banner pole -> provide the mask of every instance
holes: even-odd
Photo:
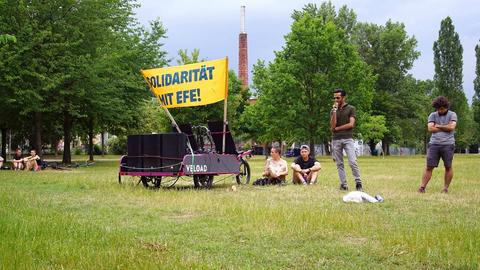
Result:
[[[226,125],[228,124],[226,119],[227,117],[227,98],[225,98],[224,105],[224,114],[223,127],[222,150],[222,154],[226,153],[225,152],[225,148],[226,134]]]
[[[225,92],[224,107],[223,126],[223,131],[222,136],[223,134],[222,143],[222,154],[226,153],[225,152],[226,131],[227,121],[227,112],[228,94],[228,56],[226,59],[226,73]]]
[[[167,115],[170,119],[175,128],[178,132],[178,133],[182,133],[182,132],[179,127],[172,115],[171,115],[169,111],[166,107],[160,106],[163,108]]]
[[[162,104],[160,98],[154,93],[153,88],[150,82],[150,81],[147,80],[145,76],[143,76],[143,70],[141,70],[142,75],[150,88],[160,106],[162,107],[171,121],[178,133],[182,133],[182,132],[179,127],[175,120],[166,107],[162,106]],[[194,152],[192,148],[189,140],[187,138],[187,145],[191,152],[192,158],[192,164],[194,164]]]

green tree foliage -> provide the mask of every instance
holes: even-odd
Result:
[[[248,101],[249,93],[249,89],[244,87],[233,70],[229,70],[228,75],[228,88],[227,111],[227,120],[232,131],[236,135],[242,135],[242,128],[239,122],[240,117],[243,112]],[[188,123],[195,125],[206,125],[207,122],[212,121],[223,121],[224,109],[224,100],[216,103],[203,106],[176,108],[168,110],[179,124]]]
[[[412,110],[420,108],[413,102],[403,102],[407,96],[415,95],[414,90],[407,87],[410,83],[410,79],[407,79],[407,74],[420,54],[416,49],[417,42],[415,37],[409,37],[406,31],[403,23],[393,22],[390,20],[384,25],[379,25],[368,23],[359,23],[355,26],[355,30],[352,39],[357,46],[360,54],[365,61],[372,67],[374,72],[377,76],[377,80],[375,86],[375,97],[372,104],[373,114],[385,116],[388,130],[383,139],[383,144],[388,154],[388,146],[391,141],[402,141],[402,121],[408,113],[418,121],[420,111]]]
[[[11,116],[15,114],[15,109],[13,105],[14,101],[11,97],[11,90],[3,87],[5,85],[3,80],[0,80],[0,109],[1,107],[0,113]],[[6,161],[7,157],[6,154],[7,132],[8,127],[16,124],[13,117],[0,117],[0,125],[1,149],[0,154]],[[16,37],[8,34],[2,34],[0,37],[0,45],[6,45],[9,43],[16,42]],[[4,62],[0,61],[0,71],[4,69],[9,64]],[[2,75],[6,77],[9,75],[0,73],[0,77]]]
[[[428,116],[432,110],[431,101],[432,101],[431,96],[434,86],[433,81],[429,80],[424,81],[418,80],[409,75],[402,81],[402,84],[400,88],[399,97],[401,97],[403,109],[398,111],[397,119],[399,139],[397,139],[397,143],[404,146],[416,148],[420,152],[425,152],[428,141],[427,122]]]
[[[139,109],[143,101],[151,96],[139,74],[140,69],[167,64],[160,40],[165,37],[165,30],[159,21],[153,21],[149,31],[139,26],[133,16],[133,9],[137,6],[134,1],[113,0],[109,1],[72,1],[68,0],[32,2],[0,0],[0,31],[14,34],[17,38],[17,44],[0,47],[0,72],[6,74],[0,81],[8,96],[7,100],[17,112],[13,122],[29,122],[34,127],[30,137],[37,148],[42,146],[42,132],[52,133],[45,137],[56,138],[58,129],[46,130],[47,126],[59,127],[51,122],[60,123],[63,127],[62,133],[65,144],[63,162],[70,163],[70,143],[73,135],[81,135],[87,133],[91,139],[94,132],[105,131],[125,134],[138,127]],[[23,129],[16,132],[30,133]],[[7,128],[14,129],[11,123]]]
[[[472,100],[473,120],[475,121],[476,127],[476,142],[479,143],[480,141],[480,44],[475,45],[476,64],[475,71],[476,76],[474,80],[474,95]]]
[[[177,59],[177,64],[179,65],[183,65],[201,62],[206,60],[204,59],[199,59],[200,55],[200,53],[199,49],[194,49],[189,56],[188,51],[188,49],[182,50],[181,48],[178,52],[180,59]]]
[[[291,27],[291,32],[285,36],[285,44],[282,50],[276,53],[275,59],[267,67],[263,62],[259,62],[254,67],[254,85],[258,91],[258,102],[247,110],[247,115],[254,119],[244,119],[249,130],[257,128],[258,134],[262,134],[260,140],[308,141],[312,147],[315,142],[323,142],[330,139],[329,114],[332,103],[332,91],[336,88],[344,88],[348,93],[348,101],[355,106],[360,114],[369,110],[372,99],[373,86],[375,79],[370,69],[361,59],[345,31],[336,25],[336,13],[331,3],[327,3],[318,8],[312,4],[307,5],[302,11],[295,11],[292,16],[294,21]]]
[[[367,116],[366,118],[359,128],[365,135],[362,134],[362,140],[371,142],[370,144],[371,152],[373,152],[375,145],[383,139],[385,134],[389,130],[386,126],[386,120],[385,116],[381,115],[374,116]]]
[[[472,115],[469,109],[468,103],[463,88],[463,48],[460,42],[459,36],[455,29],[451,18],[447,16],[441,23],[438,40],[434,42],[433,48],[434,54],[435,76],[434,74],[435,90],[434,94],[445,96],[449,99],[451,106],[451,110],[456,112],[458,116],[457,132],[456,137],[457,144],[462,148],[466,147],[471,141],[473,137],[472,127],[473,123]]]
[[[86,89],[91,93],[84,103],[86,113],[81,119],[81,124],[85,127],[90,139],[90,154],[92,149],[91,137],[98,132],[108,131],[119,136],[137,132],[139,129],[143,129],[144,119],[142,110],[147,109],[144,105],[144,101],[152,96],[146,88],[144,81],[138,72],[141,68],[166,65],[165,52],[161,51],[162,45],[159,41],[164,38],[165,31],[160,21],[152,21],[149,32],[142,28],[131,28],[129,33],[117,32],[112,33],[111,40],[97,49],[97,60],[91,65],[90,84]]]
[[[229,69],[228,76],[227,120],[231,129],[235,135],[241,136],[243,128],[241,128],[240,117],[246,107],[250,94],[248,88],[243,87],[241,82],[233,71]],[[189,123],[193,125],[205,125],[209,121],[223,121],[224,109],[224,102],[223,101],[212,104],[203,106],[181,108],[176,108],[168,110],[179,124]],[[188,52],[185,48],[185,50],[179,50],[179,58],[176,62],[180,65],[196,63],[205,60],[200,58],[200,53],[198,49],[194,49],[189,57]]]
[[[277,126],[271,125],[272,121],[267,121],[265,120],[271,118],[277,109],[270,103],[264,92],[273,87],[270,73],[263,60],[258,60],[256,64],[253,67],[253,86],[256,91],[257,100],[255,104],[249,105],[246,107],[244,112],[241,117],[241,124],[244,136],[248,139],[253,139],[259,142],[268,142],[280,139],[279,136],[288,133],[291,129],[287,129],[280,133],[276,133],[279,131]]]
[[[350,9],[345,5],[340,8],[337,15],[335,7],[330,1],[326,1],[321,3],[319,8],[316,4],[310,3],[304,6],[304,8],[300,11],[295,10],[292,15],[292,17],[295,21],[299,19],[306,14],[308,14],[311,16],[319,18],[323,23],[332,22],[338,27],[344,30],[344,32],[349,38],[355,30],[357,22],[357,17],[354,11]]]
[[[136,129],[136,133],[144,134],[153,133],[171,132],[171,125],[170,121],[166,115],[164,111],[155,98],[151,98],[150,100],[146,100],[141,106],[139,110],[140,117],[139,122],[140,120],[138,129]]]
[[[2,88],[2,101],[6,103],[2,108],[0,115],[2,127],[2,131],[8,129],[28,127],[24,138],[32,139],[28,134],[41,132],[31,119],[37,118],[40,123],[42,109],[40,109],[46,89],[52,87],[53,80],[46,72],[52,67],[45,61],[37,59],[42,56],[46,58],[52,55],[47,55],[43,41],[47,35],[46,31],[40,30],[36,25],[33,18],[39,14],[30,11],[37,6],[36,2],[29,5],[25,2],[9,1],[0,1],[0,32],[7,32],[15,35],[17,42],[0,47],[0,84]],[[23,123],[30,120],[30,126]],[[36,130],[32,132],[31,127],[35,127]],[[36,142],[36,140],[31,140],[31,142]]]
[[[16,37],[8,34],[3,34],[1,35],[0,36],[0,45],[3,44],[5,44],[9,42],[16,42]]]

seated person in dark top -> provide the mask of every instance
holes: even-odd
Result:
[[[295,159],[294,163],[292,163],[291,167],[293,170],[293,184],[315,184],[317,180],[318,172],[320,171],[321,167],[320,163],[310,156],[310,148],[306,145],[302,145],[300,149],[300,156]]]
[[[31,170],[36,171],[40,169],[40,167],[38,163],[40,161],[40,157],[36,154],[36,150],[33,150],[33,148],[30,152],[30,156],[29,156],[23,159],[26,165],[26,170],[29,171]]]
[[[15,170],[23,170],[24,166],[24,162],[22,152],[20,148],[17,148],[14,155],[12,162],[13,168]]]

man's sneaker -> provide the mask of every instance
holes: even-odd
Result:
[[[425,193],[425,187],[419,187],[418,192],[419,193]]]
[[[359,191],[363,191],[362,183],[356,183],[356,190]]]
[[[447,194],[448,192],[448,188],[444,188],[442,191],[442,193],[443,193]]]
[[[346,190],[348,190],[348,186],[345,184],[341,184],[340,186],[340,190],[348,191]]]

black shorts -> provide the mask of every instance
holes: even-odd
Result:
[[[438,167],[439,161],[441,157],[442,161],[443,159],[444,167],[448,168],[452,167],[453,158],[455,147],[455,145],[444,145],[430,144],[428,145],[427,156],[427,166],[430,167]]]

